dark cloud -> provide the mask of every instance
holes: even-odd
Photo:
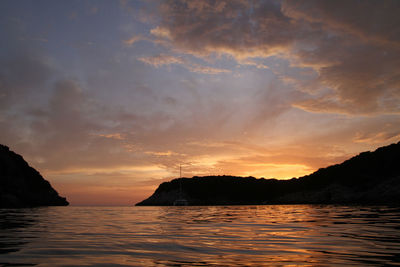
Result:
[[[32,96],[40,94],[45,90],[45,84],[51,77],[53,73],[52,67],[50,65],[46,60],[46,58],[42,57],[34,51],[28,51],[32,49],[25,50],[22,48],[19,50],[10,51],[5,55],[0,55],[0,110],[5,109],[12,105],[24,103]]]
[[[38,47],[21,39],[23,32],[22,22],[16,19],[12,20],[3,19],[0,23],[3,27],[4,32],[2,38],[7,41],[0,43],[0,123],[1,127],[0,136],[0,143],[11,145],[17,149],[21,148],[21,151],[33,151],[32,137],[28,126],[32,117],[43,115],[43,111],[40,106],[47,101],[46,94],[48,90],[47,84],[56,72],[47,57],[45,57],[42,50]]]
[[[292,36],[296,33],[297,28],[296,25],[291,23],[291,19],[281,13],[279,2],[273,1],[185,1],[173,0],[161,4],[160,9],[162,17],[162,21],[159,27],[155,28],[152,33],[157,36],[170,39],[176,47],[185,51],[193,54],[206,56],[213,53],[220,54],[230,54],[237,57],[257,56],[260,55],[265,56],[276,53],[289,46],[293,40]]]
[[[65,74],[59,72],[53,64],[51,59],[45,51],[26,40],[21,40],[20,36],[24,34],[20,27],[12,27],[7,25],[4,39],[8,41],[0,46],[4,48],[0,53],[0,128],[0,143],[8,145],[14,150],[22,154],[35,166],[42,170],[51,169],[62,169],[80,165],[79,160],[88,165],[97,166],[96,159],[91,153],[95,151],[104,152],[110,151],[112,147],[117,145],[118,141],[98,136],[98,134],[114,130],[110,123],[119,111],[115,109],[110,112],[82,87],[79,82],[71,78],[64,78]],[[110,160],[110,153],[104,153],[105,159],[118,165],[117,160]]]
[[[357,36],[367,41],[379,43],[386,45],[389,44],[399,47],[400,38],[398,26],[400,22],[399,16],[397,15],[400,10],[400,2],[391,0],[373,1],[349,1],[343,0],[335,1],[321,0],[323,1],[315,0],[308,1],[300,0],[284,0],[282,6],[285,14],[296,19],[303,19],[310,22],[321,23],[326,30],[332,30],[346,32]]]
[[[286,1],[283,6],[285,13],[301,20],[320,25],[325,29],[324,37],[311,41],[312,49],[296,49],[297,60],[301,64],[313,67],[317,70],[319,75],[316,81],[322,87],[327,87],[332,89],[330,94],[300,102],[298,106],[311,111],[334,112],[356,114],[399,113],[400,72],[400,33],[396,25],[400,25],[400,20],[397,15],[400,11],[400,4],[396,1],[339,1],[335,2],[323,1]]]
[[[198,1],[173,0],[160,4],[161,23],[150,32],[157,38],[165,41],[176,50],[207,58],[214,54],[233,56],[239,63],[251,58],[267,58],[272,56],[287,60],[294,66],[301,68],[312,68],[318,76],[313,80],[303,84],[297,89],[303,92],[312,92],[307,98],[296,101],[293,105],[309,111],[354,114],[400,113],[400,75],[400,33],[398,29],[400,24],[400,5],[398,1],[227,1]]]

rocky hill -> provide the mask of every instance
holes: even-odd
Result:
[[[400,204],[400,143],[382,147],[373,152],[364,152],[340,164],[321,169],[309,175],[288,180],[266,179],[258,179],[251,177],[216,176],[185,178],[175,179],[169,182],[162,183],[151,197],[135,205],[173,205],[174,201],[180,198],[186,199],[190,205],[230,205],[253,204],[396,204]]]
[[[47,206],[64,206],[69,204],[65,197],[60,197],[56,191],[51,187],[50,183],[43,178],[38,171],[28,165],[28,164],[23,158],[23,157],[9,150],[8,146],[0,145],[0,208],[17,208],[24,207]]]

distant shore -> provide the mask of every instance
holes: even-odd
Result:
[[[184,199],[188,205],[252,205],[275,204],[365,204],[372,205],[389,204],[400,205],[400,142],[391,145],[379,148],[373,152],[364,152],[342,163],[323,168],[309,175],[288,180],[266,179],[257,179],[253,177],[219,176],[211,176],[174,179],[169,182],[162,183],[150,197],[136,204],[140,206],[153,206],[174,205],[178,199]]]

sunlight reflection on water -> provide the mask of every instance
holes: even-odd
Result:
[[[312,205],[276,205],[272,206],[225,206],[197,207],[54,207],[16,210],[0,209],[0,266],[30,265],[45,266],[219,266],[302,265],[308,266],[379,265],[400,265],[400,209],[391,207],[325,206]]]

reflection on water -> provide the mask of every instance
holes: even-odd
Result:
[[[20,237],[21,229],[27,228],[35,222],[34,216],[26,216],[26,210],[0,210],[0,254],[5,254],[13,252],[16,252],[24,245],[30,242],[27,240],[35,236],[21,235]]]
[[[276,205],[272,206],[183,207],[55,207],[15,210],[0,210],[0,266],[143,266],[236,266],[287,265],[326,266],[361,265],[365,266],[400,265],[400,209],[391,207],[365,207],[298,205]]]

